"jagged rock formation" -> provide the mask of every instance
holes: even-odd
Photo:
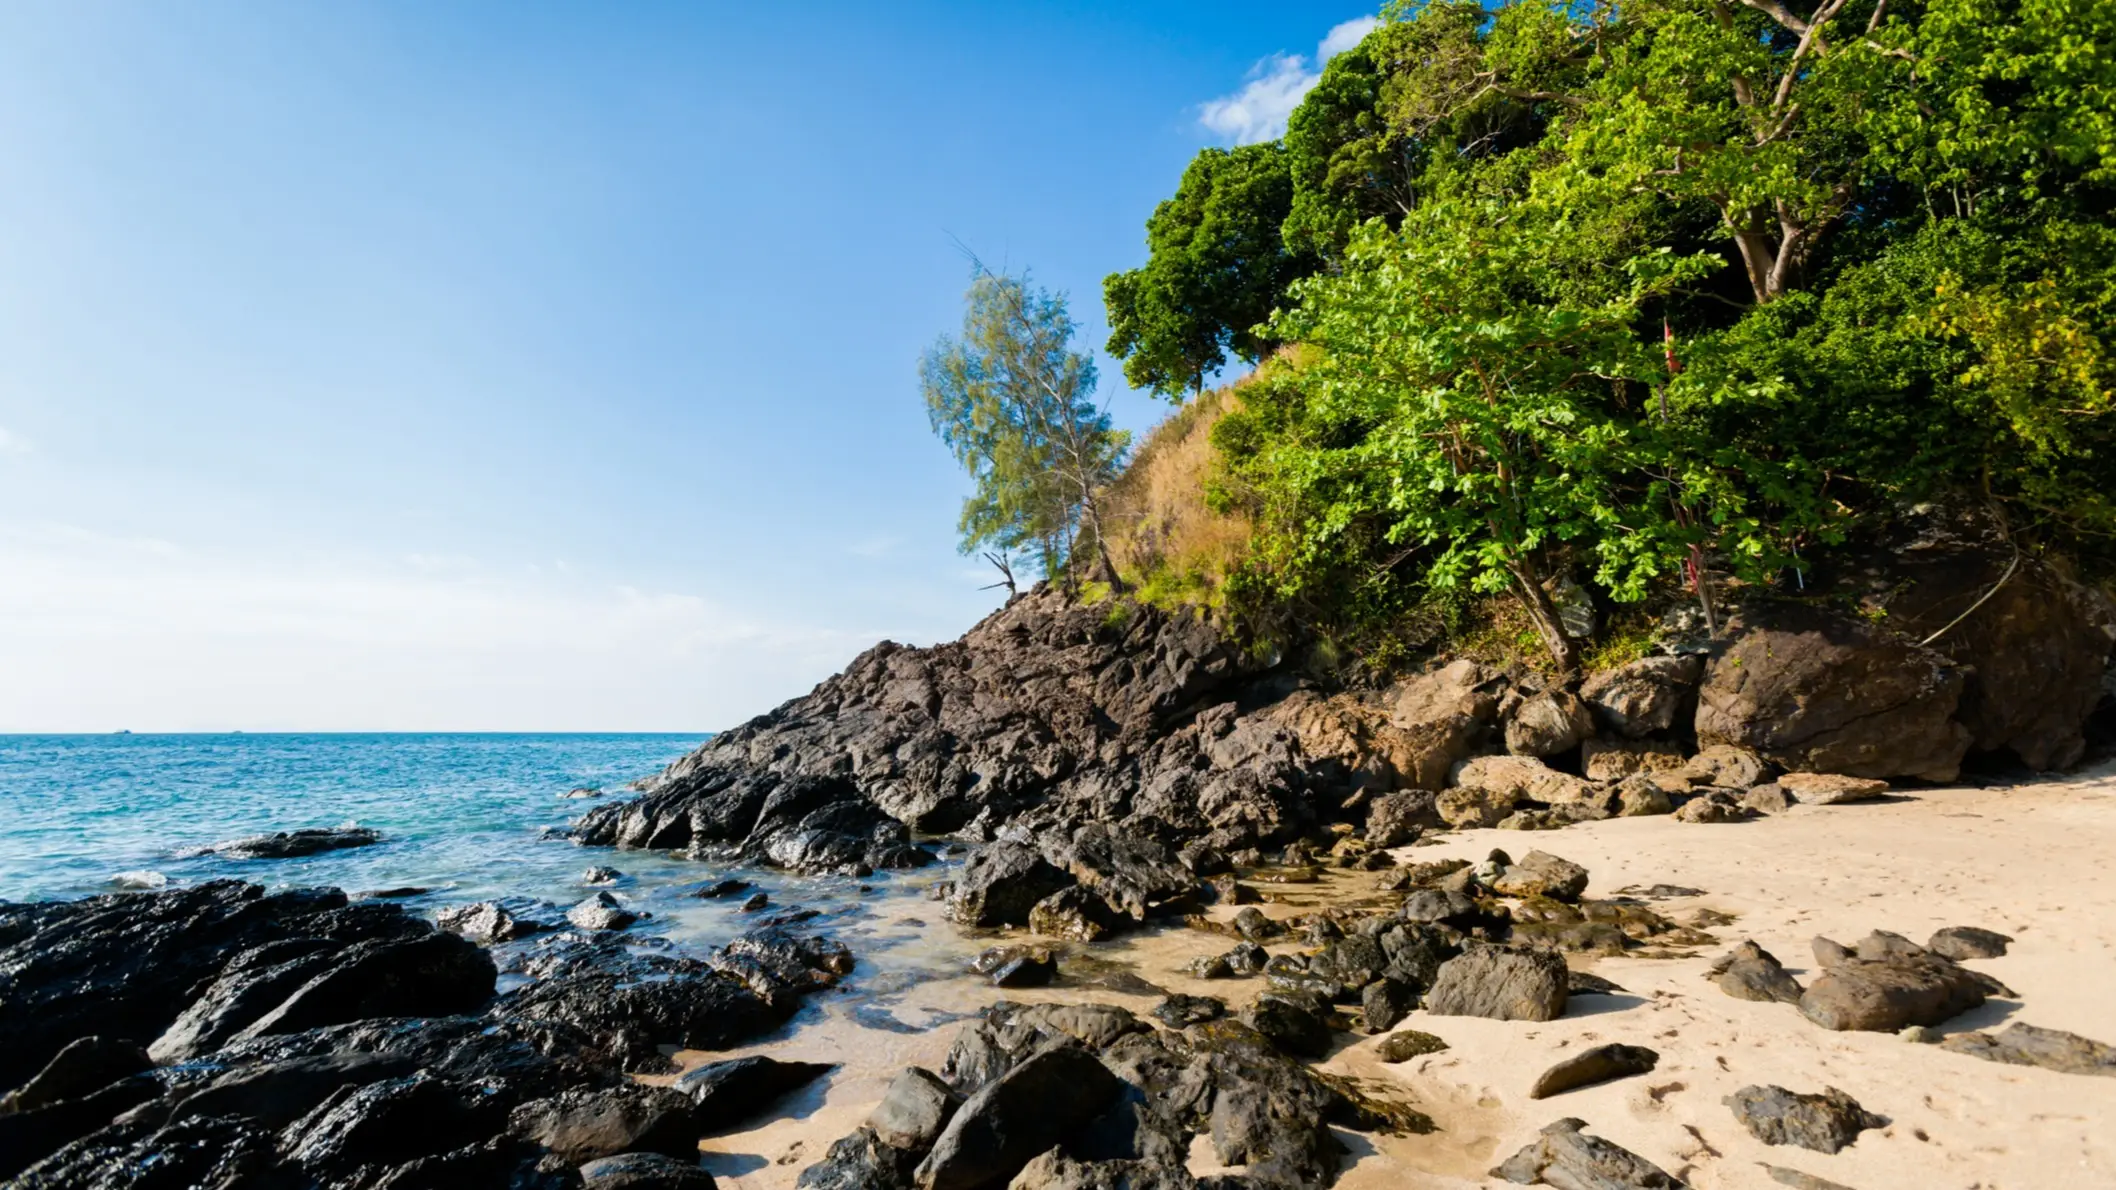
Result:
[[[631,1083],[626,1073],[668,1069],[662,1046],[726,1047],[779,1026],[808,991],[833,984],[852,964],[843,946],[766,929],[699,959],[573,934],[552,933],[508,960],[522,986],[495,997],[498,969],[487,951],[388,904],[352,904],[336,889],[267,890],[222,880],[182,890],[0,907],[0,1147],[0,1178],[23,1190],[135,1190],[179,1186],[503,1186],[556,1190],[583,1185],[578,1165],[630,1151],[695,1156],[712,1105],[701,1097]]]

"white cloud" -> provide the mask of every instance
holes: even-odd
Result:
[[[1290,114],[1320,79],[1322,67],[1329,59],[1357,45],[1365,35],[1380,24],[1379,17],[1361,17],[1338,24],[1329,31],[1319,45],[1311,67],[1309,59],[1299,54],[1275,54],[1255,64],[1244,86],[1234,94],[1204,103],[1200,110],[1200,122],[1205,128],[1237,145],[1257,143],[1283,135]]]
[[[31,453],[32,445],[27,439],[0,426],[0,455],[15,455]]]
[[[733,725],[809,688],[879,638],[879,632],[838,630],[744,614],[698,595],[449,559],[446,567],[393,562],[250,562],[77,530],[0,528],[0,669],[0,732],[132,730],[715,730]]]

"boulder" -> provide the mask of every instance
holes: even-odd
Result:
[[[1415,841],[1425,827],[1441,825],[1435,797],[1431,792],[1421,790],[1395,792],[1378,795],[1369,804],[1364,838],[1369,847],[1376,849],[1398,847]]]
[[[1526,800],[1547,804],[1554,804],[1584,800],[1593,796],[1594,786],[1581,778],[1554,770],[1537,758],[1524,756],[1485,756],[1471,759],[1458,766],[1452,777],[1458,788],[1483,790],[1495,796],[1511,796],[1515,801]],[[1442,794],[1441,804],[1444,817],[1447,794]]]
[[[1384,976],[1370,982],[1361,990],[1362,1026],[1369,1033],[1386,1033],[1418,1007],[1421,992],[1413,984],[1395,976]]]
[[[1390,721],[1397,726],[1406,728],[1459,716],[1482,722],[1491,721],[1498,703],[1501,678],[1490,669],[1472,660],[1460,659],[1438,669],[1402,681],[1392,688],[1390,699]]]
[[[1584,1134],[1585,1123],[1577,1119],[1562,1119],[1544,1127],[1536,1139],[1491,1172],[1491,1176],[1519,1185],[1544,1185],[1585,1190],[1685,1190],[1684,1184],[1644,1159],[1604,1139]]]
[[[1518,897],[1545,897],[1560,900],[1574,900],[1586,889],[1590,875],[1584,867],[1541,851],[1531,851],[1517,863],[1507,866],[1491,885],[1494,891],[1504,895]]]
[[[1665,732],[1675,726],[1693,702],[1704,665],[1696,656],[1653,656],[1590,676],[1581,687],[1581,697],[1607,729],[1632,739]]]
[[[574,906],[566,915],[567,921],[580,929],[592,931],[610,931],[626,929],[640,919],[639,914],[625,907],[609,892],[597,892]]]
[[[1415,1030],[1402,1030],[1383,1037],[1375,1051],[1376,1055],[1381,1061],[1394,1064],[1407,1061],[1412,1058],[1442,1051],[1450,1048],[1445,1041],[1431,1034]]]
[[[1763,815],[1776,815],[1786,813],[1799,801],[1780,783],[1771,782],[1751,787],[1740,796],[1739,803],[1744,809]]]
[[[1605,1044],[1591,1048],[1557,1063],[1539,1076],[1529,1092],[1529,1099],[1542,1099],[1581,1087],[1650,1072],[1657,1066],[1658,1053],[1648,1048],[1622,1044]]]
[[[1112,932],[1114,916],[1103,901],[1083,887],[1074,885],[1047,896],[1031,907],[1026,924],[1031,932],[1045,937],[1084,942],[1100,941]]]
[[[2062,1073],[2116,1077],[2116,1047],[2070,1033],[2016,1022],[2000,1033],[1968,1032],[1947,1037],[1940,1042],[1940,1049],[2002,1063],[2033,1066]]]
[[[1731,951],[1714,961],[1706,973],[1727,995],[1740,999],[1766,1002],[1799,1003],[1804,991],[1798,982],[1772,954],[1751,941],[1744,941]]]
[[[1798,802],[1816,805],[1826,805],[1874,799],[1887,792],[1889,785],[1885,780],[1854,777],[1838,774],[1806,772],[1788,772],[1777,779],[1777,785]]]
[[[1331,1032],[1326,1018],[1328,1010],[1327,1002],[1320,996],[1266,992],[1239,1014],[1239,1020],[1266,1038],[1280,1050],[1294,1057],[1320,1059],[1329,1052]]]
[[[521,1104],[510,1114],[508,1128],[510,1134],[540,1146],[570,1165],[632,1151],[649,1152],[696,1160],[698,1133],[692,1126],[692,1105],[684,1095],[662,1088],[633,1085],[595,1088],[570,1088],[554,1096]]]
[[[1568,975],[1565,960],[1547,951],[1481,945],[1443,963],[1424,1001],[1427,1012],[1436,1016],[1474,1016],[1502,1020],[1548,1021],[1563,1014],[1568,991]]]
[[[1047,861],[1036,848],[1018,842],[1000,842],[985,847],[971,857],[959,874],[949,900],[949,915],[960,924],[977,928],[1027,924],[1030,911],[1039,901],[1075,884],[1074,879]]]
[[[1172,1029],[1182,1029],[1192,1025],[1218,1019],[1226,1015],[1227,1007],[1224,1001],[1214,997],[1175,994],[1164,998],[1152,1011],[1152,1015]]]
[[[687,1161],[656,1153],[626,1153],[590,1161],[579,1168],[582,1190],[715,1190],[716,1181],[698,1165],[695,1156]]]
[[[1795,1145],[1831,1155],[1854,1143],[1862,1130],[1887,1126],[1889,1121],[1864,1110],[1853,1098],[1832,1086],[1819,1094],[1798,1094],[1777,1086],[1748,1086],[1723,1100],[1751,1135],[1768,1145]]]
[[[1745,822],[1754,814],[1733,791],[1712,789],[1693,797],[1676,809],[1674,815],[1680,822],[1703,824],[1719,824]]]
[[[911,1174],[919,1156],[917,1152],[898,1149],[881,1141],[872,1129],[862,1128],[833,1143],[823,1159],[803,1170],[797,1182],[798,1190],[912,1190]]]
[[[882,1100],[867,1118],[866,1125],[881,1142],[899,1150],[922,1152],[929,1149],[945,1128],[963,1101],[939,1076],[914,1065],[905,1069],[892,1081]]]
[[[1993,931],[1976,927],[1957,926],[1943,928],[1933,934],[1926,945],[1926,949],[1945,958],[1956,960],[1997,958],[2005,955],[2012,937]]]
[[[1781,604],[1744,611],[1729,628],[1730,643],[1709,663],[1700,690],[1695,726],[1699,743],[1739,745],[1786,769],[1883,778],[1912,777],[1939,782],[1954,780],[1973,737],[1953,717],[1961,697],[1964,675],[1944,655],[1906,641],[1872,622],[1816,605]]]
[[[819,1078],[834,1068],[828,1064],[782,1061],[758,1055],[709,1063],[682,1074],[671,1087],[693,1104],[691,1120],[695,1135],[724,1129],[767,1108],[773,1102]]]
[[[1063,1141],[1107,1108],[1124,1086],[1094,1055],[1075,1046],[1060,1044],[1035,1053],[969,1098],[954,1115],[913,1175],[922,1190],[974,1190],[1002,1186],[1036,1156]]]
[[[1616,782],[1638,774],[1679,774],[1686,768],[1687,761],[1680,749],[1673,744],[1648,741],[1589,739],[1582,746],[1582,770],[1588,780],[1599,782]]]
[[[299,858],[328,851],[371,846],[382,842],[381,832],[362,827],[313,828],[255,835],[210,845],[202,852],[238,859],[274,859]]]
[[[1436,799],[1436,811],[1446,825],[1454,829],[1485,829],[1495,827],[1514,813],[1521,800],[1518,793],[1491,790],[1477,786],[1467,785],[1444,790]]]
[[[1594,718],[1578,697],[1566,691],[1554,690],[1532,696],[1521,703],[1506,723],[1505,738],[1508,751],[1516,756],[1547,757],[1559,755],[1577,748],[1594,734]]]
[[[441,928],[486,945],[496,945],[516,940],[552,928],[544,922],[520,917],[498,902],[487,901],[444,909],[435,915],[435,922]]]
[[[1675,809],[1671,796],[1657,783],[1645,775],[1624,779],[1616,788],[1619,817],[1670,815]]]
[[[1856,952],[1847,953],[1826,939],[1817,939],[1815,951],[1824,969],[1798,1001],[1802,1014],[1816,1024],[1832,1030],[1896,1032],[1913,1025],[1936,1026],[1982,1004],[1987,996],[2005,991],[1997,981],[1891,935],[1877,935],[1862,942]]]
[[[1688,760],[1677,775],[1696,784],[1732,789],[1748,789],[1763,782],[1772,770],[1772,766],[1750,748],[1726,744],[1709,744]]]

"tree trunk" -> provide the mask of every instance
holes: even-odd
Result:
[[[1525,564],[1513,567],[1513,574],[1525,607],[1558,669],[1560,679],[1570,679],[1576,675],[1579,667],[1579,647],[1566,635],[1560,615],[1531,568]]]

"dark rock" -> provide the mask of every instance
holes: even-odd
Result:
[[[1044,898],[1031,907],[1026,923],[1032,932],[1048,937],[1085,942],[1097,941],[1110,935],[1114,924],[1113,915],[1104,902],[1085,888],[1075,885]]]
[[[1943,782],[1954,778],[1974,737],[1954,718],[1963,690],[1963,673],[1943,654],[1915,646],[1884,627],[1814,604],[1779,604],[1742,612],[1728,628],[1729,644],[1710,661],[1700,689],[1695,729],[1700,744],[1730,744],[1751,748],[1763,758],[1788,769],[1885,778],[1905,776]]]
[[[1542,1099],[1581,1087],[1649,1072],[1657,1066],[1658,1053],[1648,1048],[1622,1044],[1606,1044],[1591,1048],[1559,1062],[1540,1075],[1529,1092],[1530,1099]]]
[[[1011,956],[990,974],[990,981],[995,986],[1005,988],[1039,987],[1048,985],[1057,975],[1057,961],[1048,951],[1024,950]]]
[[[1956,964],[1896,936],[1877,933],[1860,944],[1857,951],[1824,958],[1826,939],[1817,939],[1815,949],[1824,969],[1798,1001],[1803,1016],[1827,1029],[1896,1032],[1910,1025],[1936,1026],[1983,1003],[1988,994],[2011,994],[1994,979]]]
[[[590,1161],[580,1167],[579,1173],[583,1190],[715,1190],[716,1182],[693,1158],[687,1161],[656,1153],[625,1153]]]
[[[747,913],[756,913],[769,907],[771,903],[769,895],[763,892],[757,892],[746,898],[740,907],[740,911]]]
[[[1423,790],[1410,790],[1380,794],[1369,804],[1364,839],[1369,846],[1377,849],[1403,846],[1415,841],[1426,828],[1440,826],[1434,794]]]
[[[1568,979],[1568,992],[1570,996],[1595,995],[1608,995],[1622,993],[1625,989],[1605,978],[1588,972],[1570,971]]]
[[[1701,824],[1720,824],[1745,822],[1753,816],[1753,812],[1734,794],[1728,791],[1713,789],[1691,798],[1676,809],[1674,815],[1679,821]]]
[[[1744,941],[1733,950],[1714,961],[1706,974],[1728,995],[1739,999],[1799,1004],[1804,990],[1797,981],[1774,956],[1751,941]]]
[[[828,1073],[833,1067],[827,1064],[782,1061],[759,1055],[710,1063],[685,1073],[673,1085],[673,1090],[689,1098],[694,1106],[691,1123],[698,1134],[719,1131],[763,1110],[776,1100]]]
[[[1848,1095],[1832,1087],[1819,1094],[1798,1094],[1776,1086],[1749,1086],[1727,1097],[1724,1102],[1749,1132],[1759,1140],[1770,1145],[1795,1145],[1831,1155],[1855,1142],[1861,1130],[1886,1126],[1889,1121],[1866,1111]]]
[[[823,1160],[805,1169],[796,1183],[800,1190],[912,1190],[911,1175],[920,1155],[916,1152],[899,1149],[882,1142],[872,1129],[862,1128],[832,1144]]]
[[[1436,1016],[1475,1016],[1493,1019],[1543,1021],[1555,1019],[1564,1012],[1569,980],[1565,960],[1547,951],[1481,945],[1443,963],[1425,999],[1425,1010]]]
[[[625,929],[638,921],[641,915],[625,907],[610,893],[598,892],[574,906],[566,915],[568,922],[581,929],[592,931],[612,931]]]
[[[1996,1062],[2039,1067],[2061,1073],[2116,1076],[2116,1047],[2067,1032],[2047,1029],[2016,1022],[2000,1033],[1969,1032],[1950,1036],[1940,1042],[1940,1048]]]
[[[1694,704],[1696,689],[1704,667],[1695,656],[1654,656],[1590,676],[1581,687],[1581,698],[1608,729],[1632,740],[1669,731]]]
[[[1586,889],[1590,875],[1584,867],[1541,851],[1531,851],[1516,864],[1507,866],[1492,884],[1493,890],[1503,895],[1521,897],[1541,896],[1561,900],[1574,900]]]
[[[721,899],[734,896],[747,891],[753,887],[751,882],[738,879],[723,879],[693,891],[688,895],[701,899]]]
[[[1584,1134],[1585,1123],[1577,1119],[1563,1119],[1546,1126],[1531,1143],[1490,1173],[1493,1177],[1521,1185],[1547,1185],[1566,1190],[1686,1190],[1685,1184],[1638,1156],[1606,1140]]]
[[[971,1097],[958,1110],[914,1174],[924,1190],[975,1190],[1003,1185],[1034,1157],[1060,1142],[1104,1110],[1124,1086],[1092,1053],[1062,1043],[1036,1052]]]
[[[924,1152],[932,1146],[960,1106],[962,1099],[938,1076],[916,1066],[908,1067],[894,1079],[880,1103],[867,1118],[866,1125],[882,1143],[906,1152]]]
[[[374,900],[390,900],[407,899],[424,896],[432,892],[431,888],[419,886],[402,886],[389,888],[365,890],[348,894],[350,901]]]
[[[1420,994],[1417,988],[1408,982],[1392,976],[1384,976],[1366,985],[1361,991],[1362,1025],[1368,1033],[1383,1033],[1393,1028],[1418,1006]]]
[[[991,845],[971,857],[958,878],[949,905],[950,916],[963,925],[978,927],[1026,925],[1032,908],[1043,899],[1073,885],[1073,879],[1047,861],[1040,852],[1026,844],[1003,842]]]
[[[240,859],[273,859],[298,858],[327,851],[370,846],[382,841],[382,834],[371,829],[355,827],[314,828],[257,835],[215,844],[200,849],[205,853]]]
[[[281,1145],[285,1159],[321,1180],[366,1165],[394,1165],[472,1145],[491,1137],[506,1125],[506,1110],[499,1102],[461,1093],[448,1079],[424,1073],[342,1088],[282,1132]]]
[[[1227,1005],[1219,998],[1184,995],[1172,995],[1163,999],[1152,1011],[1152,1015],[1173,1029],[1181,1029],[1196,1024],[1218,1019],[1226,1014]]]
[[[624,874],[613,867],[598,865],[587,869],[582,878],[582,883],[589,885],[607,885],[617,883],[624,879]]]
[[[440,928],[483,944],[492,945],[513,941],[552,928],[544,922],[517,916],[499,902],[488,901],[445,909],[436,914],[435,921]]]
[[[1550,757],[1576,749],[1594,733],[1593,715],[1579,698],[1565,691],[1549,691],[1527,699],[1517,708],[1506,724],[1505,738],[1508,751],[1518,756]]]
[[[1765,1164],[1761,1166],[1776,1183],[1798,1190],[1853,1190],[1850,1187],[1793,1169]]]
[[[201,1116],[159,1127],[144,1123],[118,1124],[56,1151],[9,1183],[10,1190],[187,1190],[191,1187],[231,1187],[266,1184],[278,1174],[279,1158],[273,1134],[239,1119]]]
[[[1307,1058],[1321,1058],[1329,1052],[1331,1034],[1326,1019],[1327,1003],[1319,1000],[1267,991],[1240,1014],[1240,1019],[1287,1054]]]
[[[685,1095],[667,1089],[634,1085],[569,1089],[551,1097],[530,1101],[514,1108],[509,1118],[509,1133],[549,1151],[566,1164],[576,1164],[632,1151],[657,1153],[695,1161],[699,1132],[692,1122],[692,1104]]]
[[[1416,1030],[1402,1030],[1390,1034],[1383,1038],[1375,1051],[1380,1060],[1389,1063],[1399,1063],[1413,1058],[1449,1049],[1448,1043],[1434,1035]]]
[[[274,1128],[281,1128],[304,1116],[341,1089],[407,1076],[415,1072],[415,1060],[403,1053],[327,1053],[238,1065],[211,1079],[202,1089],[180,1092],[171,1114],[172,1121],[200,1116],[238,1116]]]
[[[0,1115],[27,1112],[87,1095],[154,1066],[146,1051],[131,1041],[92,1035],[71,1041],[24,1085],[0,1097]]]
[[[1944,928],[1936,932],[1928,941],[1926,949],[1951,960],[1985,959],[2000,957],[2006,954],[2012,937],[1982,928],[1957,926]]]

